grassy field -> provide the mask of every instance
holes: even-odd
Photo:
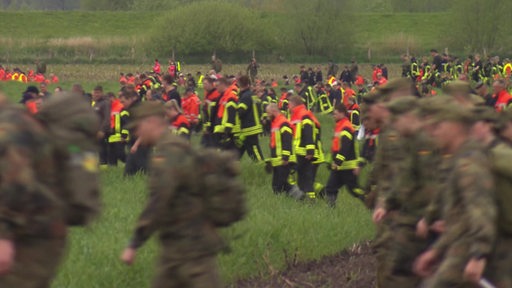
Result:
[[[2,23],[0,30],[0,62],[9,63],[15,62],[30,63],[38,57],[54,63],[124,63],[141,64],[156,58],[166,59],[171,55],[153,55],[151,50],[143,48],[153,24],[164,12],[74,12],[0,12]],[[450,42],[440,32],[449,18],[446,13],[415,14],[354,14],[354,30],[350,32],[354,43],[354,50],[347,56],[342,50],[336,58],[345,59],[355,56],[361,62],[394,62],[399,61],[399,55],[408,51],[421,55],[426,54],[432,47],[443,49]],[[257,51],[258,55],[273,54],[269,51]],[[185,62],[198,61],[197,57],[193,59],[179,59]],[[210,55],[204,55],[204,62],[209,60]],[[268,63],[278,59],[267,58]],[[371,59],[367,58],[371,49]]]
[[[323,201],[313,204],[299,203],[287,198],[273,195],[270,184],[270,175],[265,174],[261,165],[253,164],[246,158],[242,159],[243,180],[246,184],[250,211],[246,219],[221,232],[230,245],[231,252],[219,256],[219,264],[223,281],[230,286],[238,279],[260,276],[267,276],[291,263],[313,259],[332,254],[351,246],[355,243],[372,238],[374,231],[370,219],[370,212],[364,208],[362,204],[345,193],[341,195],[336,209],[329,209]],[[145,177],[141,176],[126,179],[122,177],[122,167],[102,171],[102,191],[104,206],[102,217],[92,227],[85,229],[73,229],[71,233],[69,254],[53,287],[89,288],[94,287],[123,287],[132,288],[147,287],[154,270],[154,260],[157,250],[157,246],[154,240],[140,250],[136,264],[132,267],[124,267],[117,258],[130,237],[134,223],[145,202],[147,191],[145,184]],[[0,88],[14,100],[18,99],[26,85],[15,83],[1,83]],[[333,121],[328,117],[320,117],[323,127],[323,140],[327,150],[330,146],[330,140]],[[325,184],[328,176],[328,170],[321,166],[317,180]],[[116,91],[118,83],[104,80],[105,89]],[[261,143],[268,156],[268,138],[262,138]],[[91,89],[97,82],[81,81],[87,89]],[[62,82],[62,87],[69,87],[74,81]]]

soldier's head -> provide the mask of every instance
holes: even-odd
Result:
[[[510,143],[512,143],[512,110],[505,110],[505,111],[499,114],[500,122],[499,120],[498,131],[500,136],[504,139]]]
[[[474,123],[471,129],[471,135],[473,139],[485,145],[490,144],[495,138],[495,132],[497,128],[499,120],[499,116],[497,112],[493,109],[489,107],[479,106],[472,109],[472,111],[474,118]]]
[[[382,94],[384,98],[391,101],[392,100],[402,97],[416,95],[416,89],[413,81],[409,78],[398,78],[390,80],[385,84],[377,88],[380,94]]]
[[[299,106],[304,105],[304,101],[303,100],[300,96],[295,95],[291,97],[290,97],[289,101],[289,105],[288,106],[290,111]]]
[[[348,117],[348,112],[346,106],[341,103],[340,103],[336,105],[333,112],[333,117],[335,121],[338,121],[343,119],[344,118]]]
[[[408,96],[406,97],[398,98],[386,104],[386,106],[391,114],[391,119],[393,127],[397,130],[400,134],[405,136],[412,135],[418,131],[422,128],[422,122],[419,117],[417,107],[418,109],[418,99],[413,96]]]
[[[446,153],[454,153],[466,142],[467,142],[470,136],[470,131],[474,121],[474,117],[470,110],[459,105],[451,104],[446,104],[443,108],[438,110],[432,117],[429,122],[431,126],[427,131],[433,139],[438,147]]]
[[[134,109],[131,120],[128,127],[130,128],[134,128],[135,134],[140,140],[142,144],[149,145],[155,145],[162,135],[167,132],[167,126],[165,118],[165,109],[162,103],[157,101],[148,101],[143,103],[142,103]]]

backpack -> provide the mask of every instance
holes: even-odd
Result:
[[[204,206],[204,218],[211,220],[214,225],[218,227],[226,227],[242,219],[246,214],[245,191],[245,187],[239,178],[240,172],[240,166],[237,158],[234,153],[223,151],[219,151],[212,149],[205,149],[196,153],[200,177],[203,181],[199,186],[203,192]]]
[[[59,194],[65,205],[65,220],[69,226],[86,226],[98,215],[101,207],[99,188],[97,133],[99,129],[99,118],[89,103],[79,95],[64,92],[53,95],[44,103],[37,117],[45,126],[53,141],[59,174],[58,184],[60,188]]]

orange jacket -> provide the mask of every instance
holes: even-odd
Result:
[[[120,114],[124,107],[118,99],[116,99],[111,102],[110,125],[112,129],[112,131],[114,131],[116,124],[116,115]]]
[[[182,105],[183,113],[188,120],[192,123],[197,123],[198,121],[199,112],[200,106],[200,101],[197,95],[193,94],[189,97],[187,97],[182,100]]]
[[[498,112],[502,112],[508,105],[512,98],[512,96],[505,90],[503,90],[494,96],[494,97],[496,100],[495,106],[495,110]]]

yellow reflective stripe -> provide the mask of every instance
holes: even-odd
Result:
[[[240,103],[238,106],[239,109],[242,109],[247,110],[248,108],[246,104],[244,103]]]
[[[345,161],[346,157],[340,154],[337,154],[335,158],[341,161]]]
[[[263,157],[262,156],[259,152],[257,148],[258,147],[254,145],[253,147],[253,151],[256,156],[256,159],[259,161],[263,161]]]
[[[341,137],[345,136],[351,140],[353,139],[353,135],[349,132],[345,130],[343,130],[340,134]]]
[[[180,127],[177,131],[177,134],[180,135],[188,135],[190,132],[188,128],[184,127]]]
[[[341,165],[337,167],[337,170],[350,170],[355,169],[359,167],[359,161],[357,160],[351,160],[347,161],[344,161]]]
[[[291,134],[293,133],[292,129],[291,128],[287,126],[283,126],[280,130],[281,133],[283,133],[287,132]]]

